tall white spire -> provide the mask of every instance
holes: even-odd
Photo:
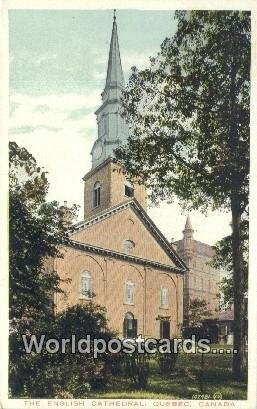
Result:
[[[113,26],[110,46],[108,63],[107,74],[106,78],[105,91],[111,87],[124,87],[125,83],[124,78],[121,62],[119,47],[116,18],[115,11],[117,10],[114,10]]]
[[[128,127],[124,119],[121,115],[121,92],[125,85],[119,48],[118,36],[115,9],[114,11],[113,24],[111,38],[107,71],[105,87],[101,95],[102,97],[102,104],[95,113],[97,115],[98,135],[91,152],[92,156],[92,168],[94,168],[110,157],[114,157],[114,150],[128,138]]]

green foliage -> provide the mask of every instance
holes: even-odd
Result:
[[[150,68],[140,71],[134,67],[123,97],[124,112],[130,128],[130,138],[127,146],[117,150],[117,156],[124,164],[132,176],[141,176],[152,195],[152,200],[165,199],[171,200],[176,196],[180,199],[183,206],[206,209],[209,205],[213,208],[230,208],[230,198],[232,189],[236,189],[240,202],[241,213],[248,204],[249,145],[249,98],[250,76],[250,18],[248,12],[234,11],[193,11],[191,12],[177,12],[178,30],[173,38],[164,40],[158,55],[151,59]]]
[[[175,370],[177,359],[177,353],[159,353],[157,358],[159,367],[161,374],[165,375],[169,375]]]
[[[244,280],[243,252],[240,233],[242,220],[246,215],[248,208],[249,178],[249,156],[250,78],[251,26],[250,11],[180,11],[176,13],[177,23],[177,31],[173,38],[164,40],[157,56],[151,59],[151,65],[140,72],[135,66],[123,96],[123,108],[130,130],[128,144],[116,150],[116,155],[131,175],[132,180],[140,177],[150,191],[153,202],[163,198],[170,201],[177,197],[183,207],[205,211],[209,208],[230,211],[232,218],[232,246],[231,250],[233,267],[233,292],[235,316],[234,327],[234,347],[239,352],[233,355],[233,371],[239,378],[242,373]]]
[[[132,386],[136,389],[146,389],[150,372],[149,365],[149,356],[145,353],[141,354],[136,351],[130,354],[126,354],[124,357],[125,363],[125,374],[130,380]]]
[[[216,243],[215,248],[215,255],[211,263],[211,264],[215,269],[223,270],[226,274],[221,280],[219,287],[219,292],[220,304],[221,308],[226,310],[232,306],[234,302],[233,285],[233,266],[232,243],[232,236],[230,235],[223,238],[223,239]],[[248,289],[248,265],[249,249],[248,234],[249,224],[248,219],[243,219],[241,225],[241,244],[243,257],[242,264],[243,278],[243,282],[242,291],[246,296]]]
[[[211,317],[211,312],[209,311],[207,302],[203,299],[195,298],[189,300],[188,304],[185,304],[185,309],[184,307],[185,313],[184,320],[186,325],[190,327],[195,327],[201,324],[202,321],[207,318]]]
[[[16,319],[46,312],[53,303],[53,292],[61,292],[60,285],[61,280],[55,271],[46,271],[45,264],[48,258],[60,256],[60,245],[69,241],[68,229],[59,217],[59,207],[57,202],[46,202],[46,196],[49,186],[46,176],[46,172],[41,170],[33,156],[24,148],[20,148],[16,143],[10,142],[10,229],[9,233],[10,253],[10,319]],[[70,210],[75,217],[77,208],[75,204]]]
[[[63,312],[51,317],[42,317],[36,320],[19,320],[16,325],[12,324],[12,331],[10,337],[10,360],[9,385],[12,397],[27,396],[32,398],[61,397],[65,395],[75,398],[86,398],[90,390],[102,388],[106,384],[112,357],[107,353],[102,354],[99,358],[94,358],[92,346],[90,352],[80,353],[77,349],[73,354],[71,344],[66,344],[66,352],[62,353],[61,349],[57,352],[51,355],[44,347],[41,353],[26,353],[24,347],[21,335],[26,334],[29,338],[33,333],[39,339],[42,334],[46,335],[45,340],[52,339],[71,339],[72,335],[76,335],[76,341],[86,338],[87,334],[91,336],[91,344],[96,339],[100,338],[107,341],[115,335],[108,330],[104,308],[90,303],[86,305],[76,305]]]
[[[232,358],[230,354],[207,354],[204,358],[204,372],[202,380],[202,386],[206,397],[198,397],[201,394],[200,389],[199,375],[202,370],[202,357],[200,353],[192,354],[186,354],[182,352],[178,354],[177,363],[178,372],[176,376],[160,376],[160,372],[158,362],[154,359],[149,360],[150,374],[146,390],[131,390],[131,383],[130,379],[124,376],[112,380],[103,391],[98,392],[92,391],[88,394],[91,399],[156,399],[165,400],[175,399],[183,399],[187,400],[194,399],[213,399],[215,393],[219,392],[224,400],[232,399],[239,400],[247,398],[247,384],[245,380],[239,382],[234,380],[231,371],[231,364]],[[215,348],[227,349],[227,345],[211,345]],[[161,403],[165,406],[165,401]]]

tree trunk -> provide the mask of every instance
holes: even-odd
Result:
[[[244,324],[244,297],[243,274],[241,240],[240,232],[241,224],[241,217],[240,204],[238,198],[234,197],[231,201],[232,221],[232,244],[233,266],[233,281],[234,303],[234,342],[233,349],[234,347],[233,360],[233,375],[238,379],[242,378],[243,370],[243,350],[244,330],[243,332]]]

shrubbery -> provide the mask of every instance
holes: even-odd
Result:
[[[161,374],[166,375],[170,375],[175,369],[177,358],[177,354],[171,353],[159,353],[157,356],[158,363]]]
[[[71,345],[66,345],[66,353],[59,352],[51,354],[42,348],[42,353],[26,353],[21,336],[25,333],[29,338],[33,333],[39,339],[42,334],[46,334],[46,339],[60,339],[71,338],[72,333],[76,335],[76,339],[85,338],[88,334],[92,339],[100,338],[107,341],[116,335],[108,330],[104,309],[91,303],[87,305],[76,305],[55,316],[39,317],[37,319],[21,320],[12,323],[12,329],[10,337],[10,354],[9,379],[10,393],[13,398],[24,396],[33,398],[56,397],[64,397],[65,393],[68,397],[81,398],[87,397],[90,390],[103,388],[106,384],[108,376],[114,359],[112,355],[107,353],[101,355],[101,359],[93,357],[92,347],[90,353],[71,353]]]
[[[150,373],[149,366],[149,356],[145,354],[141,354],[136,352],[129,354],[124,355],[124,363],[125,375],[130,379],[132,387],[136,389],[146,389]]]

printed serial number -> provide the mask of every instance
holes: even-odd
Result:
[[[194,394],[192,397],[192,399],[200,400],[211,399],[212,397],[212,395],[206,394]]]

